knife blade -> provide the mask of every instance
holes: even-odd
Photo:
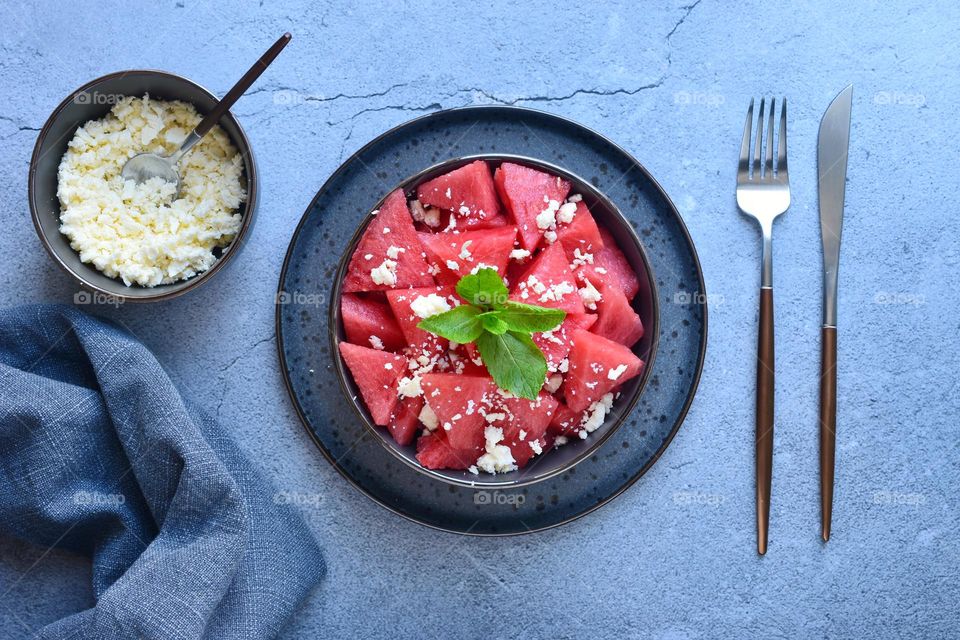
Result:
[[[818,189],[824,273],[823,288],[823,316],[820,391],[820,479],[822,540],[828,542],[831,530],[835,460],[836,428],[836,386],[838,269],[839,265],[852,104],[852,85],[849,85],[836,96],[827,109],[820,123],[817,154],[818,168]]]

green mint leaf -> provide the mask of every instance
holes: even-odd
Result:
[[[485,330],[495,335],[500,335],[506,332],[509,327],[499,316],[499,312],[495,311],[482,313],[479,317]]]
[[[560,325],[566,316],[566,312],[562,310],[531,305],[512,301],[508,301],[497,313],[500,320],[512,331],[531,333],[549,331]]]
[[[480,318],[481,311],[475,307],[468,305],[460,305],[449,311],[427,317],[418,323],[417,327],[452,341],[463,344],[475,341],[482,334],[484,326]]]
[[[491,268],[484,268],[479,270],[474,274],[467,275],[461,278],[456,287],[457,294],[469,304],[485,307],[499,306],[507,301],[509,292],[496,270]]]
[[[509,331],[500,335],[484,332],[477,338],[477,345],[482,359],[496,384],[501,388],[517,396],[532,400],[536,399],[546,377],[547,365],[543,354],[529,336],[524,334]]]

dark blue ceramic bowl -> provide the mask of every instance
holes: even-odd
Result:
[[[175,297],[195,288],[215,275],[242,246],[253,220],[258,197],[257,170],[249,140],[235,117],[229,112],[218,122],[243,158],[247,197],[240,210],[242,224],[233,242],[221,252],[213,266],[205,272],[183,281],[154,287],[128,286],[119,279],[110,278],[90,265],[83,263],[59,228],[60,205],[57,195],[58,167],[70,141],[78,127],[90,120],[104,117],[120,97],[149,95],[163,100],[180,100],[194,105],[201,114],[208,112],[218,101],[216,96],[201,86],[183,77],[157,70],[130,70],[109,74],[91,81],[74,91],[58,105],[40,131],[31,159],[28,182],[28,200],[37,234],[53,260],[83,288],[117,300],[136,302],[158,301]]]
[[[342,388],[348,402],[375,438],[397,458],[428,477],[455,485],[482,488],[511,488],[524,486],[563,473],[588,457],[623,424],[639,400],[653,368],[660,331],[660,323],[656,281],[650,261],[636,232],[614,203],[586,180],[556,165],[529,157],[504,154],[479,154],[447,160],[409,177],[387,192],[381,200],[369,208],[371,212],[380,208],[387,195],[400,187],[408,196],[412,196],[420,184],[478,159],[486,160],[493,168],[505,161],[526,165],[564,178],[572,184],[571,193],[580,193],[597,222],[608,229],[638,276],[640,288],[633,305],[644,325],[645,335],[632,350],[646,363],[642,374],[625,383],[603,425],[584,439],[571,440],[568,444],[535,457],[523,469],[501,474],[473,474],[467,471],[426,469],[416,459],[415,443],[405,447],[397,444],[386,429],[374,424],[360,395],[359,389],[339,355],[339,343],[346,339],[340,312],[342,286],[351,257],[373,215],[369,214],[364,218],[343,253],[334,277],[330,303],[331,355]]]

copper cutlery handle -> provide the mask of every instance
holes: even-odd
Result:
[[[837,327],[824,326],[822,330],[822,347],[820,389],[820,479],[822,538],[824,542],[829,540],[831,529],[835,460],[837,388],[836,366],[837,356]]]
[[[758,554],[766,554],[767,546],[772,476],[774,409],[774,336],[773,291],[771,287],[762,287],[760,291],[760,303],[758,341],[757,387],[756,410],[756,490],[757,542]]]

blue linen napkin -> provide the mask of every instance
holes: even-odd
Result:
[[[56,621],[37,632],[40,638],[127,639],[254,639],[274,637],[291,613],[324,574],[324,563],[316,543],[302,519],[276,496],[274,489],[251,467],[217,423],[190,410],[151,353],[127,332],[66,306],[28,306],[0,311],[0,531],[40,545],[66,548],[92,557],[95,607]]]

